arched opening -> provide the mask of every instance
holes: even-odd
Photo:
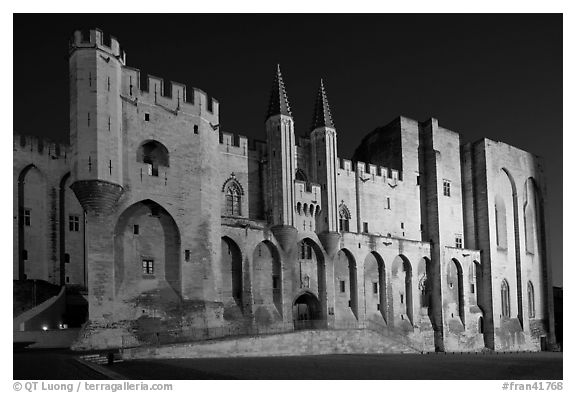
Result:
[[[374,319],[377,321],[387,321],[386,279],[384,262],[381,256],[375,252],[371,252],[366,257],[364,261],[364,283],[365,305],[366,319]]]
[[[325,260],[321,248],[316,242],[309,238],[304,238],[298,243],[297,280],[296,284],[299,289],[316,295],[320,305],[320,312],[317,319],[326,320],[327,302]]]
[[[448,266],[447,273],[447,285],[448,299],[449,303],[447,312],[451,318],[460,318],[462,324],[465,324],[465,315],[464,311],[465,307],[463,281],[463,274],[461,264],[455,259],[451,259]]]
[[[293,321],[295,330],[306,329],[313,329],[322,327],[320,323],[322,318],[321,314],[321,306],[320,302],[316,296],[310,292],[306,291],[296,297],[293,303]]]
[[[282,316],[282,277],[280,256],[278,250],[274,244],[269,241],[263,241],[258,244],[255,249],[253,255],[253,267],[254,271],[253,280],[253,301],[255,305],[263,305],[273,303],[278,313]]]
[[[221,256],[222,290],[224,299],[232,299],[238,307],[243,308],[243,281],[242,254],[240,249],[236,242],[227,236],[226,236],[222,237],[221,246]]]
[[[168,303],[179,303],[181,290],[180,235],[178,227],[170,213],[157,203],[151,200],[145,200],[129,206],[119,217],[114,232],[114,245],[115,267],[114,276],[116,292],[120,298],[128,299],[138,305],[136,310],[134,307],[127,307],[126,312],[139,312],[143,308],[147,312],[154,313],[164,306],[171,307]]]
[[[529,281],[528,284],[527,288],[528,296],[528,310],[529,318],[535,318],[536,314],[535,309],[535,304],[534,287],[531,281]]]
[[[479,262],[474,261],[470,264],[469,273],[469,277],[468,279],[470,287],[470,304],[482,305],[482,268]]]
[[[155,140],[149,140],[142,143],[137,150],[137,161],[148,165],[148,175],[153,176],[158,176],[160,166],[169,167],[169,153],[166,147],[161,143]]]
[[[18,276],[19,280],[32,279],[41,279],[53,282],[57,280],[56,275],[52,275],[48,265],[50,261],[46,259],[48,243],[48,208],[46,204],[49,199],[46,177],[35,165],[30,164],[21,171],[18,178]]]
[[[225,200],[224,215],[229,216],[242,216],[242,211],[241,207],[242,205],[242,197],[243,193],[242,189],[237,181],[228,181],[225,186]]]
[[[298,168],[295,175],[295,179],[306,183],[308,182],[308,179],[304,171],[300,168]]]
[[[424,257],[419,262],[417,271],[418,287],[420,310],[421,315],[428,315],[431,321],[433,316],[432,311],[432,280],[431,263],[429,259]]]
[[[79,284],[86,288],[85,255],[84,249],[85,245],[84,210],[70,188],[71,178],[69,171],[61,180],[59,186],[59,239],[60,261],[60,284]]]
[[[351,217],[350,211],[349,210],[346,206],[346,205],[342,203],[339,207],[339,226],[340,232],[349,232],[350,229],[349,224]]]
[[[336,256],[334,270],[335,283],[336,293],[336,309],[340,312],[336,314],[337,318],[358,320],[358,304],[357,281],[357,275],[356,262],[351,252],[347,249],[341,249]]]
[[[480,316],[478,320],[478,333],[483,334],[484,332],[484,320],[482,316]]]
[[[520,246],[520,242],[519,213],[518,196],[516,184],[510,171],[504,168],[501,168],[500,178],[503,179],[505,189],[510,193],[507,199],[511,205],[513,228],[513,240],[514,250],[516,287],[515,289],[516,293],[517,309],[518,311],[517,316],[521,325],[523,324],[523,314],[521,310],[523,310],[523,288]]]
[[[503,280],[501,286],[501,308],[502,316],[508,318],[510,317],[510,292],[509,285],[507,281],[508,280]]]
[[[399,324],[403,321],[413,324],[413,309],[412,286],[412,268],[408,259],[403,255],[398,255],[394,260],[392,266],[392,299],[395,322]]]

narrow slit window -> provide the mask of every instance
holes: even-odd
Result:
[[[450,197],[451,195],[451,185],[450,181],[446,180],[444,180],[443,183],[443,192],[444,196],[446,196]]]

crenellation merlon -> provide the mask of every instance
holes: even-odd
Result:
[[[70,145],[62,142],[53,141],[49,139],[30,135],[18,134],[13,134],[13,151],[30,152],[34,152],[41,155],[45,154],[53,159],[66,159],[70,154]]]
[[[123,66],[122,89],[122,95],[130,100],[134,100],[136,104],[139,102],[160,106],[176,113],[181,112],[204,117],[211,119],[217,119],[219,112],[219,103],[215,98],[211,97],[201,89],[193,87],[189,88],[183,83],[171,81],[166,81],[160,77],[148,74],[141,73],[139,69]]]
[[[339,165],[339,169],[348,172],[356,172],[360,177],[364,174],[371,175],[374,179],[379,178],[385,181],[400,182],[402,181],[402,176],[401,171],[369,163],[365,163],[361,161],[354,162],[350,160],[346,159],[342,159],[338,158]]]
[[[294,180],[295,186],[295,190],[296,192],[300,192],[304,194],[309,194],[313,195],[317,197],[317,196],[321,195],[321,188],[320,184],[313,182],[308,182],[300,180]]]
[[[235,134],[227,132],[220,132],[219,138],[219,142],[222,149],[229,153],[234,153],[242,155],[247,155],[249,149],[248,138],[245,136],[239,134]]]
[[[170,81],[166,82],[160,77],[144,74],[138,69],[126,65],[126,54],[121,48],[118,40],[114,37],[106,35],[99,29],[92,29],[88,31],[75,31],[70,41],[70,53],[76,50],[89,49],[95,48],[115,57],[122,64],[122,78],[121,95],[137,105],[139,101],[160,106],[174,113],[181,112],[204,117],[210,120],[217,120],[219,113],[219,102],[200,89],[194,87],[189,89],[182,83]]]
[[[74,32],[70,42],[70,53],[78,49],[92,48],[96,48],[114,56],[117,59],[124,65],[126,64],[126,53],[122,50],[118,41],[115,37],[109,35],[105,35],[102,30],[96,28],[88,31],[84,31],[78,30]]]

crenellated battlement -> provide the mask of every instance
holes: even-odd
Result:
[[[320,213],[321,207],[321,186],[317,183],[301,181],[302,180],[294,180],[295,204],[296,211],[300,214],[316,216]]]
[[[101,30],[97,28],[96,29],[84,30],[78,30],[73,33],[69,43],[70,53],[78,49],[87,48],[96,48],[112,55],[120,61],[124,66],[126,63],[126,53],[122,50],[118,41],[116,38],[110,35],[107,35]]]
[[[183,83],[171,81],[166,81],[162,78],[157,76],[141,73],[139,69],[126,66],[123,69],[121,94],[124,98],[135,105],[141,102],[160,106],[167,110],[175,114],[182,112],[217,120],[219,111],[219,102],[200,89],[194,87],[189,88]]]
[[[248,143],[248,138],[242,135],[225,132],[220,132],[220,137],[219,142],[221,146],[221,151],[246,156],[248,153],[249,148]]]
[[[56,142],[48,139],[35,136],[18,134],[13,134],[13,152],[32,152],[41,155],[45,155],[53,159],[61,159],[66,160],[70,155],[70,145],[60,142]]]
[[[338,158],[339,165],[339,169],[349,172],[355,172],[361,176],[365,174],[370,175],[373,180],[379,179],[383,181],[397,182],[402,180],[402,172],[397,170],[360,161],[354,162],[350,160]]]

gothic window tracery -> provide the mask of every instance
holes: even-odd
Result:
[[[236,182],[232,182],[226,189],[226,215],[231,216],[241,216],[241,191]]]
[[[339,208],[339,227],[341,232],[348,232],[349,230],[349,222],[351,218],[350,212],[349,210],[344,203],[342,203]]]

